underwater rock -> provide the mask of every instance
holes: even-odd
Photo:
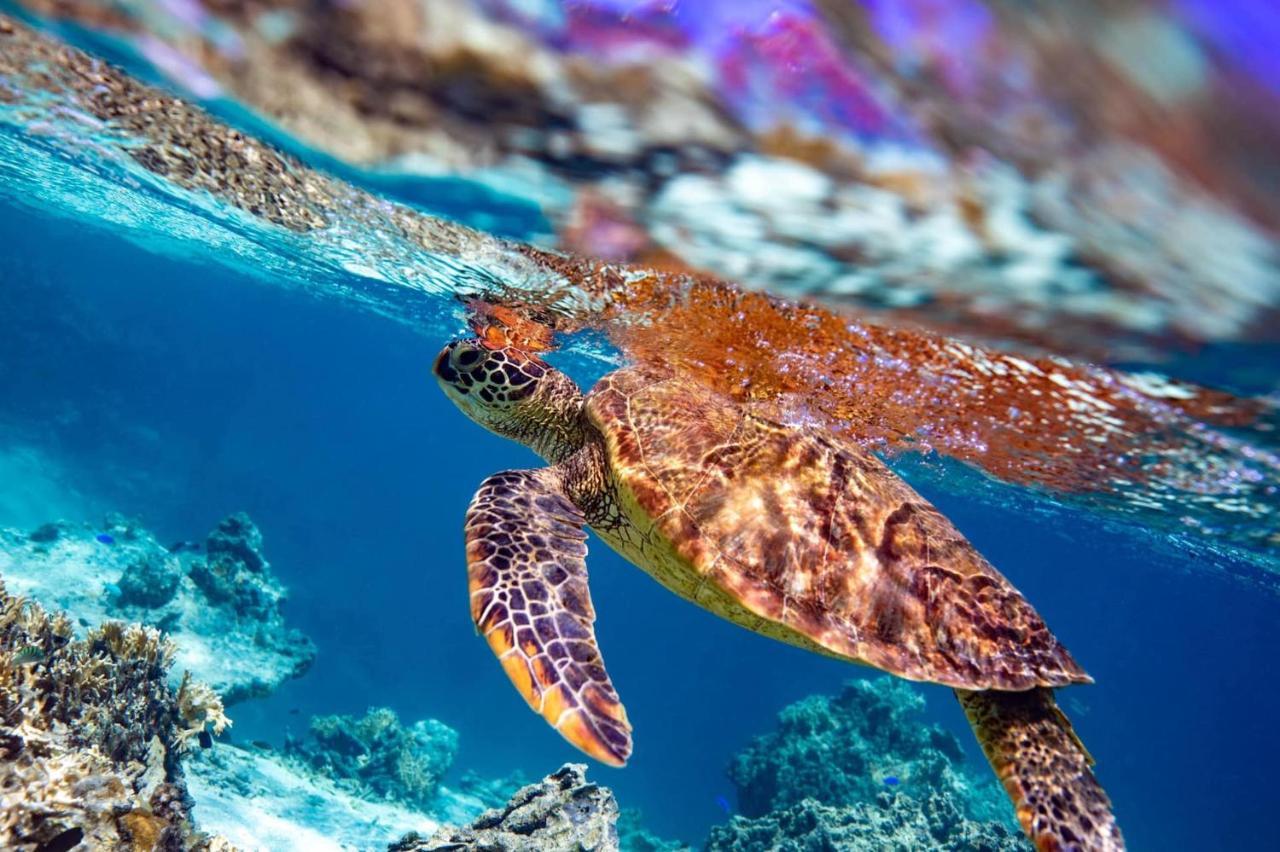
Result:
[[[147,552],[139,555],[137,561],[127,567],[116,582],[119,592],[117,601],[120,606],[137,606],[147,608],[159,608],[172,600],[177,591],[183,575],[182,566],[174,556],[154,552]]]
[[[265,573],[269,566],[262,553],[263,539],[260,531],[247,514],[240,512],[233,514],[222,520],[206,539],[206,549],[210,562],[230,561],[256,573]]]
[[[767,849],[773,852],[915,852],[925,849],[949,852],[1020,852],[1029,848],[1022,834],[998,822],[975,822],[964,818],[949,795],[926,791],[921,799],[905,793],[881,792],[873,801],[838,807],[825,805],[808,798],[756,818],[735,816],[726,824],[713,828],[705,848],[709,852],[754,852]]]
[[[610,789],[586,781],[584,764],[567,764],[541,781],[518,791],[505,806],[487,811],[465,828],[443,827],[427,840],[420,835],[407,835],[389,847],[389,852],[510,852],[611,852],[620,849],[617,830],[618,806]]]
[[[122,617],[156,626],[168,633],[176,648],[172,676],[176,686],[185,671],[212,686],[227,704],[271,692],[282,682],[306,672],[316,653],[311,640],[285,625],[282,607],[287,590],[273,575],[262,551],[261,533],[242,513],[224,520],[208,538],[203,555],[198,547],[185,544],[166,550],[146,528],[119,516],[110,516],[101,527],[64,523],[46,524],[29,533],[0,528],[0,571],[15,593],[27,595],[50,607],[66,610],[84,628]]]
[[[219,604],[231,603],[237,615],[261,621],[269,621],[278,610],[286,591],[270,577],[268,563],[262,553],[262,534],[245,513],[236,513],[223,520],[207,538],[205,544],[206,560],[192,563],[189,572],[192,580],[212,603]]]
[[[29,852],[76,847],[90,849],[226,849],[225,841],[196,834],[189,819],[187,794],[177,755],[203,733],[220,733],[229,723],[213,691],[186,678],[178,691],[169,684],[169,672],[175,647],[154,628],[111,621],[91,630],[81,639],[74,638],[72,624],[65,614],[50,615],[38,603],[10,594],[0,582],[0,790],[4,790],[0,819],[0,847]]]
[[[363,718],[339,715],[313,717],[310,727],[311,740],[288,739],[284,752],[339,784],[385,800],[399,801],[425,809],[433,807],[441,779],[454,762],[458,745],[458,734],[438,720],[421,720],[408,727],[403,726],[394,711],[388,708],[371,708]]]
[[[733,849],[762,848],[843,848],[841,838],[876,837],[882,829],[906,844],[883,848],[915,849],[953,843],[945,848],[968,849],[966,838],[994,838],[1009,848],[1026,849],[1003,792],[992,779],[976,780],[960,768],[965,755],[956,737],[936,725],[924,725],[919,718],[926,705],[921,690],[900,679],[882,677],[849,682],[839,696],[810,696],[781,710],[776,731],[757,737],[732,760],[728,774],[736,787],[741,815],[712,833],[712,848]],[[750,846],[762,837],[785,843],[781,846]],[[857,848],[882,848],[868,844]]]

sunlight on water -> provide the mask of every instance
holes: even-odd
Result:
[[[78,92],[74,74],[34,77],[35,88],[18,88],[0,112],[7,177],[4,190],[16,199],[106,224],[152,251],[199,256],[245,271],[260,281],[351,304],[408,323],[425,336],[446,337],[459,327],[463,299],[478,296],[523,303],[565,318],[568,332],[600,326],[630,354],[701,372],[723,391],[756,396],[781,392],[773,415],[792,423],[816,416],[826,425],[880,449],[936,449],[977,464],[999,478],[1062,490],[1107,516],[1118,513],[1155,520],[1178,549],[1202,536],[1205,559],[1217,560],[1225,536],[1247,548],[1239,556],[1273,573],[1277,458],[1269,406],[1197,398],[1199,391],[1155,378],[1115,374],[1059,360],[1038,369],[1023,359],[994,355],[962,343],[886,336],[873,327],[841,321],[824,349],[812,351],[805,323],[829,323],[833,316],[755,301],[747,328],[735,292],[693,282],[556,262],[484,234],[428,218],[287,159],[233,132],[228,157],[256,176],[248,180],[196,162],[194,172],[155,140],[174,134],[173,144],[192,144],[203,116],[175,103],[182,120],[172,129],[155,129],[116,102],[138,96],[127,91]],[[1009,455],[1011,430],[1026,440],[1026,423],[1055,417],[1060,435]],[[932,352],[933,387],[903,379],[920,369],[920,350]],[[1260,429],[1242,439],[1197,418],[1243,426],[1261,417]],[[884,383],[882,410],[864,405],[872,383]],[[826,400],[788,391],[795,382],[825,388]],[[1024,393],[1009,381],[1033,375],[1044,387]],[[732,356],[732,336],[743,333],[754,351]],[[1007,413],[992,406],[1012,388]],[[276,201],[261,194],[275,184],[285,194]],[[567,333],[561,340],[571,354],[577,337]],[[1167,516],[1181,504],[1186,515],[1172,521]],[[925,408],[938,423],[918,423]],[[581,350],[597,358],[595,344]]]

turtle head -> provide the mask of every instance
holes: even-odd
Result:
[[[433,371],[444,392],[468,417],[492,432],[524,443],[549,461],[559,461],[580,447],[585,440],[586,430],[582,409],[583,396],[573,380],[532,354],[512,346],[493,347],[478,339],[456,340],[445,346],[434,362]]]

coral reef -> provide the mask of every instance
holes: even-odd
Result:
[[[874,801],[836,807],[808,799],[753,819],[736,815],[728,823],[713,828],[705,847],[708,852],[753,852],[766,849],[775,852],[915,852],[926,849],[948,852],[1021,852],[1030,848],[1021,834],[1001,823],[991,822],[980,823],[966,819],[948,796],[929,791],[919,796],[881,792]]]
[[[920,691],[901,680],[882,677],[849,682],[839,696],[812,695],[781,710],[776,730],[756,738],[734,757],[728,773],[738,792],[738,807],[745,816],[759,816],[773,808],[786,807],[809,797],[828,805],[870,800],[884,787],[883,777],[893,777],[904,787],[968,789],[951,767],[965,758],[960,743],[949,733],[936,726],[922,724],[915,718],[925,709]]]
[[[176,594],[183,575],[182,567],[176,557],[169,554],[151,551],[140,553],[135,561],[124,569],[116,583],[118,590],[117,603],[123,607],[134,606],[151,609],[159,608],[170,602]]]
[[[741,815],[712,832],[710,849],[737,850],[768,848],[803,850],[835,848],[898,849],[1026,849],[1003,792],[992,779],[976,780],[960,767],[965,755],[956,737],[936,726],[921,723],[924,698],[918,688],[895,678],[881,677],[849,682],[839,696],[811,696],[789,706],[779,713],[777,730],[758,737],[734,757],[728,773],[736,787]]]
[[[75,640],[70,620],[64,614],[52,615],[33,602],[12,595],[0,583],[0,792],[0,847],[31,852],[74,847],[129,850],[226,848],[224,844],[193,832],[178,754],[203,732],[218,733],[229,724],[215,695],[189,680],[178,693],[167,682],[174,648],[155,628],[107,622]]]
[[[463,770],[455,786],[458,792],[483,804],[485,809],[500,807],[513,795],[515,791],[532,783],[532,779],[522,770],[517,769],[508,775],[495,778],[484,777],[471,770]]]
[[[262,536],[255,524],[243,513],[236,513],[223,520],[207,537],[205,545],[206,559],[191,566],[190,577],[212,604],[230,603],[237,615],[265,621],[277,611],[284,590],[270,580],[269,565],[262,554]]]
[[[433,806],[443,776],[453,764],[458,745],[458,734],[436,719],[421,720],[407,727],[403,726],[394,711],[388,708],[371,708],[363,718],[338,715],[314,717],[310,725],[310,739],[301,741],[290,738],[285,745],[285,753],[341,784],[384,800],[399,801],[425,809]]]
[[[537,783],[520,789],[505,806],[487,811],[468,826],[460,828],[444,827],[428,839],[412,834],[389,846],[390,852],[427,852],[433,850],[457,852],[608,852],[620,848],[617,831],[618,807],[611,790],[586,781],[584,764],[568,764]]]
[[[69,613],[82,624],[95,625],[118,617],[158,626],[172,637],[175,647],[174,682],[185,672],[210,685],[227,704],[269,692],[285,680],[303,674],[316,654],[310,639],[285,625],[282,609],[287,590],[272,574],[263,553],[261,535],[248,516],[239,513],[222,521],[202,545],[184,542],[165,549],[148,530],[120,516],[111,516],[99,527],[61,523],[46,524],[29,533],[8,529],[0,530],[0,571],[14,590]]]

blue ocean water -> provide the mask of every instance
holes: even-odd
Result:
[[[332,261],[327,246],[300,253],[297,236],[257,228],[225,210],[156,191],[89,150],[72,157],[37,134],[0,123],[0,244],[7,247],[0,275],[0,525],[33,525],[58,512],[125,512],[171,539],[190,538],[230,511],[246,510],[265,532],[268,558],[292,591],[288,617],[320,646],[315,669],[268,699],[236,707],[236,738],[278,741],[311,713],[360,713],[373,704],[392,706],[406,719],[436,717],[461,732],[460,767],[493,776],[520,769],[533,778],[580,756],[526,709],[473,629],[467,610],[461,518],[476,484],[497,469],[538,465],[531,453],[473,427],[436,389],[428,368],[440,345],[464,329],[461,306],[448,287],[369,292],[361,270]],[[1033,602],[1098,683],[1063,692],[1064,704],[1094,755],[1133,849],[1237,849],[1264,845],[1277,798],[1270,768],[1280,760],[1273,658],[1280,641],[1279,602],[1226,552],[1211,570],[1143,530],[1045,503],[1033,493],[989,483],[957,465],[901,461],[900,468]],[[590,564],[601,646],[636,730],[636,755],[626,770],[591,769],[659,833],[697,843],[733,796],[724,772],[728,758],[790,702],[868,673],[748,634],[684,604],[594,540]],[[593,341],[552,357],[584,382],[608,369],[610,354]],[[973,742],[948,691],[929,687],[930,716]],[[456,206],[481,205],[485,199],[460,187]]]

